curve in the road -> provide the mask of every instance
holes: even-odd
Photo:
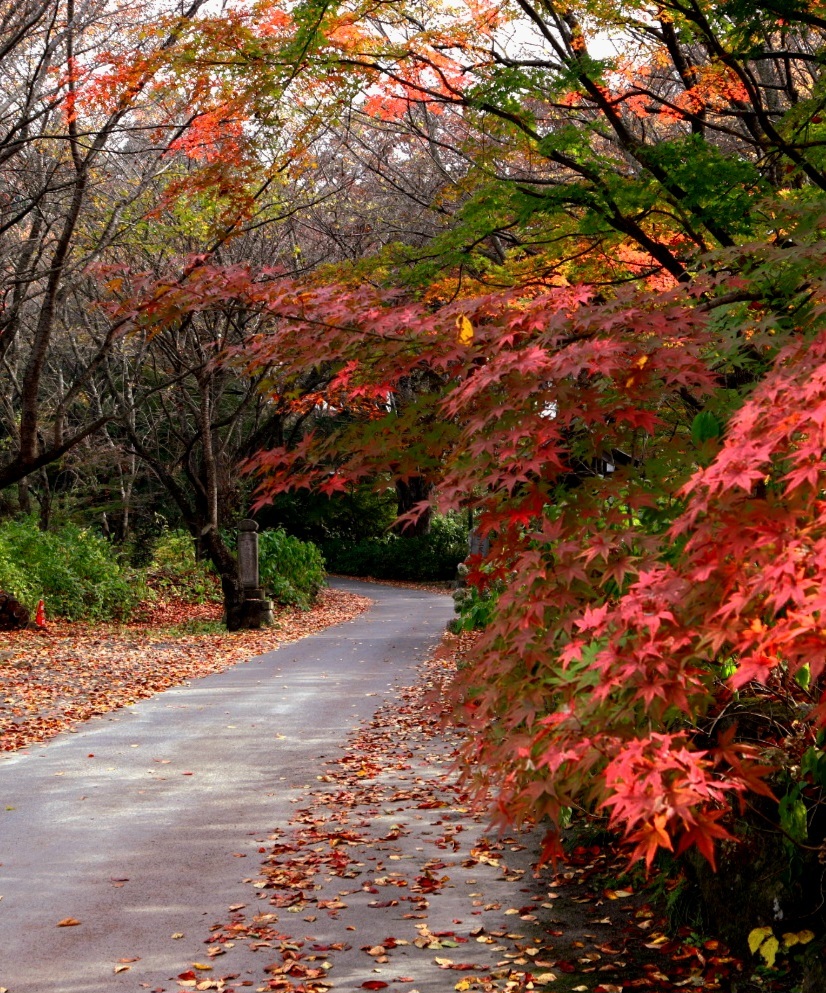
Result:
[[[95,719],[44,744],[0,759],[0,985],[13,993],[112,993],[166,987],[183,962],[203,959],[205,930],[233,901],[250,899],[242,878],[255,874],[258,848],[269,829],[290,820],[293,801],[315,776],[321,757],[331,755],[399,680],[409,681],[413,668],[439,639],[453,608],[450,598],[401,588],[336,580],[336,587],[370,595],[375,606],[354,620],[280,648],[221,673],[167,691],[124,710]],[[121,959],[137,959],[128,971],[114,972]],[[81,921],[77,926],[57,927],[66,917]]]

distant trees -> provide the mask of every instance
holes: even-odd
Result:
[[[155,33],[132,6],[55,0],[26,0],[19,4],[4,4],[0,24],[0,62],[3,68],[2,137],[0,141],[0,289],[4,306],[0,318],[0,347],[5,458],[0,466],[0,488],[19,482],[52,463],[100,428],[112,414],[110,406],[90,415],[87,392],[120,330],[116,324],[95,319],[94,309],[101,292],[93,268],[104,263],[108,252],[130,235],[153,207],[158,178],[170,167],[164,155],[186,127],[192,110],[182,101],[161,103],[157,92],[158,54],[171,44],[202,4],[197,0]]]

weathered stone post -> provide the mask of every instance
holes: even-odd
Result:
[[[256,522],[248,519],[239,521],[237,542],[239,583],[246,599],[247,591],[251,591],[253,597],[260,596],[259,581],[258,538],[258,526]]]
[[[240,605],[240,627],[257,629],[263,626],[268,626],[273,623],[272,602],[264,596],[259,584],[258,526],[255,521],[244,519],[239,522],[237,547],[239,584],[242,598]]]
[[[490,538],[487,536],[482,537],[476,529],[469,530],[467,541],[468,543],[468,556],[479,555],[483,558],[486,558],[490,551]]]

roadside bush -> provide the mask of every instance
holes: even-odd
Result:
[[[144,586],[136,574],[123,567],[116,552],[107,540],[93,531],[69,523],[52,532],[41,532],[32,520],[4,521],[0,527],[0,588],[10,592],[32,610],[40,597],[45,600],[50,613],[72,620],[93,619],[127,618],[140,601]]]
[[[298,606],[307,610],[318,592],[325,584],[325,561],[318,547],[310,542],[303,542],[280,529],[262,531],[259,535],[259,563],[261,584],[279,604]]]
[[[483,590],[479,590],[477,587],[468,585],[460,587],[453,592],[454,610],[458,616],[450,622],[449,629],[454,633],[484,629],[493,621],[500,593],[504,590],[504,582],[498,580]],[[468,570],[466,565],[460,564],[457,571],[462,578],[467,575]]]
[[[355,542],[338,539],[323,543],[322,548],[330,571],[355,576],[370,576],[375,578],[420,581],[451,580],[455,578],[457,566],[467,556],[467,529],[461,514],[434,515],[430,531],[427,535],[409,537],[392,533]]]
[[[221,599],[222,595],[219,581],[209,562],[196,562],[193,539],[186,531],[164,531],[156,540],[151,561],[146,569],[147,584],[155,591],[180,598],[188,602],[199,603]]]

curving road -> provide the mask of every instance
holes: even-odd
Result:
[[[337,580],[337,587],[370,595],[376,604],[359,618],[275,650],[229,670],[165,692],[129,708],[89,722],[46,743],[0,759],[0,985],[12,993],[112,993],[170,987],[169,981],[187,961],[204,960],[204,938],[210,923],[225,916],[228,902],[250,898],[242,878],[256,874],[259,845],[273,826],[287,823],[295,808],[291,803],[315,778],[320,759],[344,743],[349,731],[372,713],[398,680],[409,682],[412,670],[439,638],[452,612],[451,598],[404,589]],[[120,959],[139,959],[129,971],[114,973]],[[57,927],[65,917],[79,920],[79,926]]]

